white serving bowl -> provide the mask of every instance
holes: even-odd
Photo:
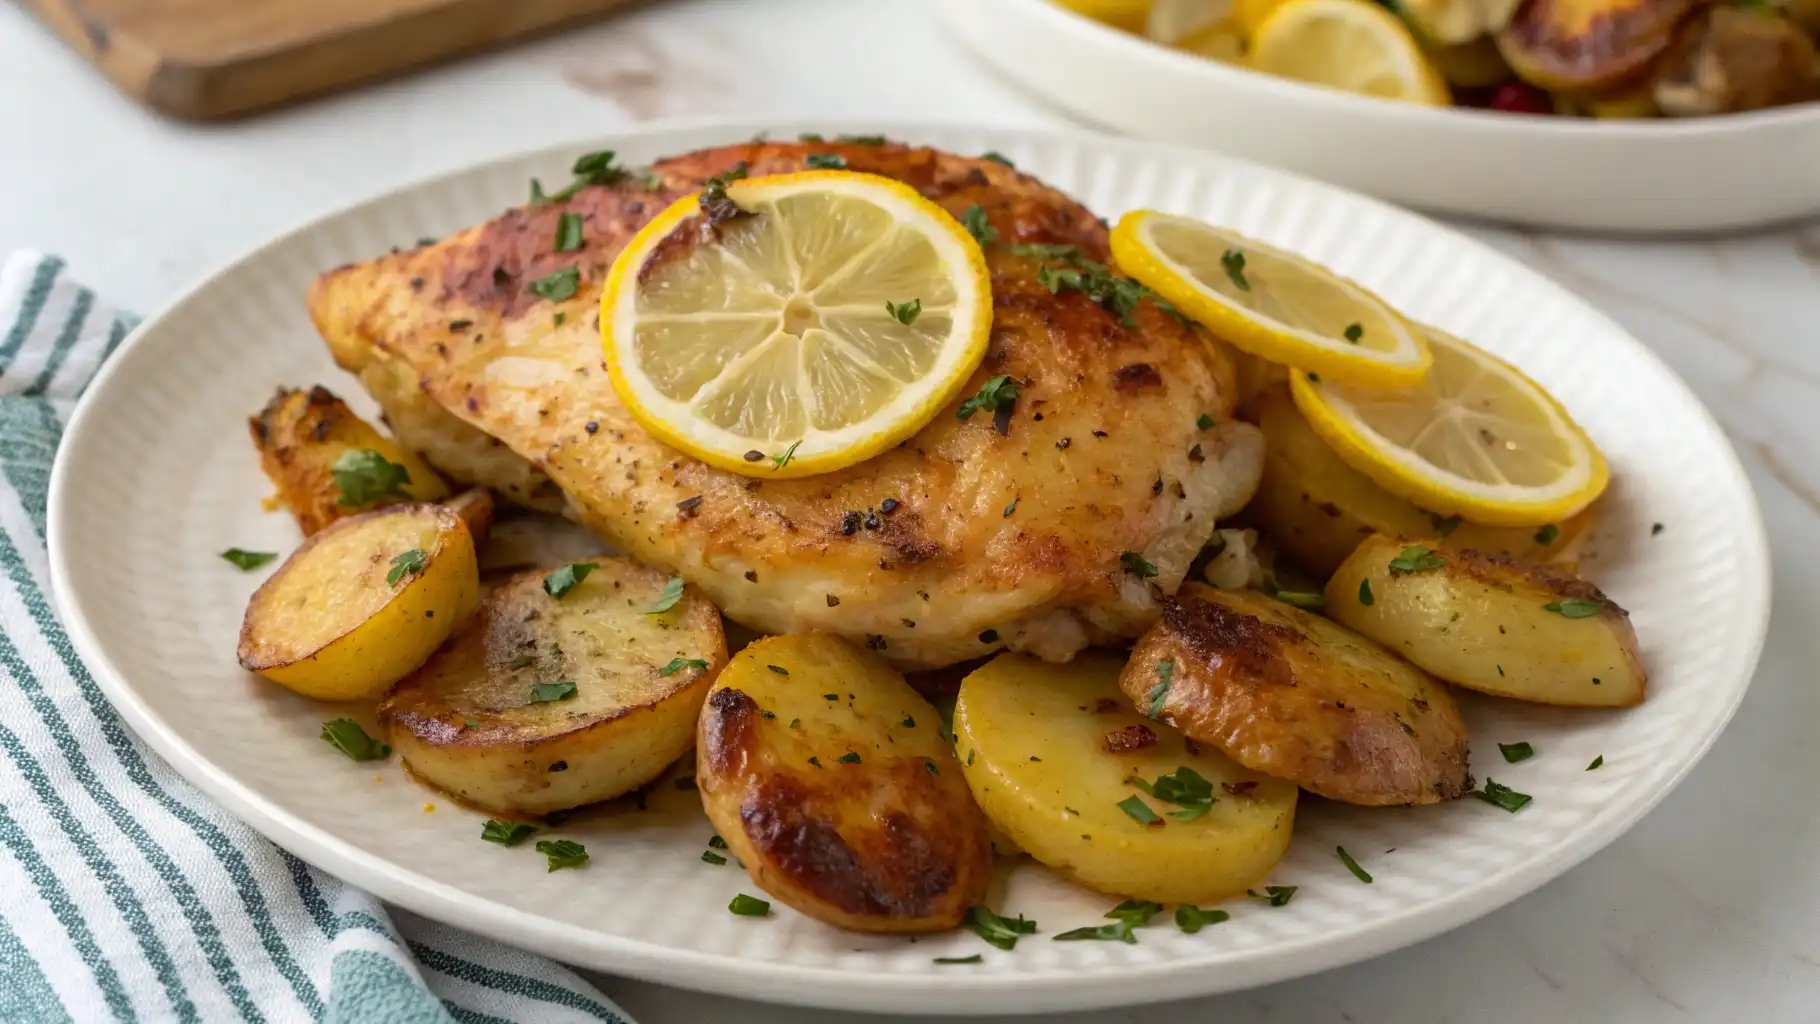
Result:
[[[1286,80],[1169,49],[1087,19],[1046,0],[938,0],[938,10],[967,45],[1013,80],[1070,113],[1120,133],[1208,148],[1274,165],[1427,211],[1558,229],[1658,233],[1740,229],[1820,213],[1820,102],[1707,118],[1623,121],[1527,116],[1458,108],[1438,109],[1378,100]]]

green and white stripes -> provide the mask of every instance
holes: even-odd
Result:
[[[0,1021],[624,1021],[612,1003],[572,972],[511,948],[389,910],[375,899],[303,864],[214,807],[130,735],[77,657],[50,609],[44,537],[48,475],[63,425],[90,376],[122,343],[134,324],[67,280],[61,260],[24,254],[0,264],[0,894]]]

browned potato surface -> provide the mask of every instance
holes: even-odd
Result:
[[[291,511],[306,537],[335,521],[383,505],[414,501],[441,501],[450,494],[446,484],[422,460],[359,418],[329,390],[317,385],[307,390],[280,388],[260,413],[249,419],[250,434],[260,454],[262,469],[277,489],[278,499]],[[342,488],[334,479],[333,468],[346,453],[361,450],[374,452],[408,471],[409,482],[380,500],[344,505]]]
[[[1767,11],[1716,5],[1689,18],[1677,32],[1673,45],[1654,71],[1653,100],[1669,116],[1699,116],[1739,112],[1813,100],[1820,94],[1816,47],[1796,21]]]
[[[1678,22],[1696,6],[1694,0],[1526,0],[1497,35],[1498,49],[1522,79],[1548,91],[1604,90],[1644,72],[1669,45]]]
[[[650,614],[669,578],[626,559],[602,557],[590,561],[596,567],[559,598],[546,592],[543,569],[518,575],[491,593],[482,607],[424,667],[403,680],[380,705],[378,720],[414,775],[479,809],[511,815],[540,815],[618,796],[654,780],[693,744],[695,721],[709,685],[727,661],[720,616],[713,606],[689,589],[669,611]]]
[[[697,781],[708,816],[757,884],[787,906],[840,928],[873,932],[928,932],[957,925],[969,908],[983,901],[990,878],[991,848],[985,823],[949,744],[940,736],[941,716],[883,659],[826,633],[762,638],[741,651],[717,680],[700,717]]]
[[[1449,692],[1425,673],[1337,623],[1252,591],[1224,591],[1188,583],[1166,604],[1162,621],[1141,637],[1119,682],[1123,693],[1142,711],[1177,727],[1190,738],[1214,746],[1245,767],[1296,782],[1302,788],[1331,799],[1365,805],[1424,804],[1458,797],[1471,788],[1465,729]]]
[[[1432,540],[1412,541],[1376,536],[1364,541],[1327,584],[1325,598],[1326,614],[1389,648],[1443,680],[1486,693],[1549,704],[1585,706],[1628,706],[1643,701],[1647,677],[1638,655],[1637,638],[1625,612],[1590,583],[1549,569]],[[1417,545],[1430,555],[1417,563],[1400,556]],[[1400,568],[1420,564],[1418,572]]]

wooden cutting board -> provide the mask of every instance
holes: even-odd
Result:
[[[120,88],[156,110],[184,119],[205,120],[241,115],[487,48],[628,5],[633,0],[25,0],[26,4]]]

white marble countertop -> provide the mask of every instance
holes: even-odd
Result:
[[[1250,1022],[1820,1021],[1820,747],[1820,457],[1820,225],[1710,241],[1599,241],[1475,227],[1470,232],[1553,276],[1623,322],[1681,373],[1729,432],[1759,493],[1776,556],[1775,615],[1758,677],[1735,721],[1680,789],[1627,836],[1546,888],[1445,937],[1351,968],[1221,998],[1057,1019],[1073,1022]],[[149,312],[186,284],[292,224],[373,192],[489,156],[669,116],[883,117],[1054,124],[1059,118],[973,65],[915,0],[670,0],[586,29],[247,122],[199,129],[156,119],[121,98],[16,5],[0,6],[0,252],[26,246],[65,255],[74,273],[116,302]],[[601,984],[644,1024],[830,1022],[851,1016],[781,1009],[610,978]]]

